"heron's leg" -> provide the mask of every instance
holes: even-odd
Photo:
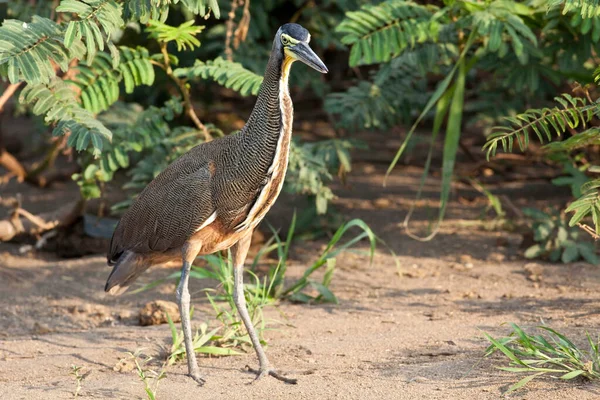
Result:
[[[247,368],[251,371],[257,374],[256,380],[265,376],[269,375],[287,383],[295,384],[298,380],[287,378],[279,374],[272,368],[261,344],[255,328],[253,324],[246,305],[243,283],[243,274],[244,264],[251,241],[252,232],[250,232],[231,248],[232,258],[234,265],[234,302],[237,308],[239,314],[245,326],[257,355],[259,362],[259,367],[258,371]]]
[[[177,290],[177,298],[181,317],[188,367],[188,375],[194,379],[198,384],[203,385],[205,381],[200,375],[199,369],[192,341],[193,336],[192,333],[190,317],[190,294],[188,288],[189,275],[192,263],[198,252],[198,248],[185,243],[182,253],[183,264],[180,281]]]

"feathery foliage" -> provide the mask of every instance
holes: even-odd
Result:
[[[99,156],[103,146],[103,139],[111,140],[113,134],[103,124],[94,118],[92,113],[85,109],[80,107],[70,86],[61,80],[55,79],[48,84],[40,83],[35,85],[31,84],[26,86],[21,93],[20,102],[32,105],[32,112],[37,115],[45,115],[46,122],[58,122],[53,132],[54,136],[69,134],[67,145],[75,148],[79,151],[87,149],[90,143],[94,146],[94,155]]]
[[[552,108],[532,109],[512,117],[505,117],[510,126],[498,126],[489,137],[484,147],[487,153],[488,159],[496,154],[497,149],[500,144],[505,152],[512,152],[515,139],[519,147],[523,151],[529,146],[529,134],[533,131],[541,143],[552,140],[552,131],[559,137],[569,128],[574,129],[581,127],[585,128],[587,123],[600,111],[598,103],[589,104],[585,98],[575,97],[564,93],[561,97],[554,98],[560,105]]]
[[[77,66],[77,73],[72,81],[80,90],[79,96],[83,107],[95,114],[106,110],[119,99],[120,91],[119,83],[123,80],[126,93],[132,93],[135,87],[142,85],[152,85],[155,78],[154,70],[147,49],[140,47],[134,49],[123,46],[119,50],[119,63],[117,68],[113,68],[113,59],[107,53],[99,52],[90,66],[81,65]]]
[[[364,5],[360,10],[346,13],[346,17],[336,30],[344,35],[341,40],[344,44],[352,46],[349,61],[350,66],[385,62],[398,55],[407,48],[412,48],[418,43],[422,43],[436,38],[439,30],[438,22],[433,16],[434,7],[423,6],[410,1],[391,0],[375,5]]]
[[[193,67],[185,68],[179,68],[174,71],[175,76],[191,79],[199,77],[203,79],[211,79],[223,86],[234,90],[238,92],[243,96],[251,94],[256,95],[258,92],[262,83],[263,77],[251,71],[246,69],[239,63],[232,62],[219,57],[214,60],[204,62],[197,59]]]
[[[58,65],[63,72],[67,71],[69,61],[73,58],[79,58],[85,50],[81,43],[73,43],[68,47],[64,46],[60,26],[50,19],[34,16],[30,23],[23,22],[18,20],[5,20],[0,28],[0,65],[6,64],[6,73],[11,83],[15,83],[23,80],[32,84],[43,83],[48,84],[56,73],[53,64]]]
[[[220,18],[220,9],[217,0],[124,0],[123,9],[123,16],[126,21],[138,21],[145,24],[152,20],[159,21],[164,23],[169,15],[169,5],[181,3],[186,9],[192,13],[203,17],[207,16],[210,9],[216,18]]]
[[[550,0],[547,7],[550,11],[550,9],[562,7],[562,13],[565,14],[569,13],[570,11],[577,12],[584,18],[589,19],[600,16],[600,2],[597,0]]]
[[[570,227],[581,223],[584,218],[591,215],[595,229],[596,235],[600,235],[600,195],[599,191],[600,187],[600,179],[594,179],[582,185],[581,188],[582,196],[573,202],[567,207],[566,212],[574,212],[574,214],[569,222]]]
[[[329,171],[336,170],[341,174],[351,171],[350,156],[350,150],[355,147],[359,147],[354,141],[338,139],[340,140],[327,140],[314,143],[304,143],[292,142],[290,150],[289,165],[289,171],[286,181],[286,187],[288,191],[314,196],[317,214],[324,214],[327,210],[328,202],[336,197],[326,183],[333,178]]]
[[[119,64],[118,69],[122,76],[126,93],[132,93],[136,86],[145,85],[151,86],[154,82],[155,76],[153,67],[151,61],[151,57],[147,49],[142,47],[138,47],[135,49],[123,46],[122,46],[119,53],[121,61]]]
[[[553,140],[553,133],[559,137],[568,129],[572,131],[583,128],[583,131],[575,134],[567,139],[559,142],[549,143],[542,148],[548,154],[562,153],[567,154],[587,147],[600,144],[600,129],[596,127],[588,127],[588,123],[600,114],[600,107],[598,101],[590,102],[586,97],[574,97],[564,93],[561,97],[555,99],[561,105],[552,108],[530,109],[525,112],[514,117],[507,117],[508,126],[497,127],[489,137],[484,147],[487,153],[488,158],[495,155],[500,144],[505,152],[512,152],[516,140],[521,151],[525,151],[529,145],[529,136],[533,131],[540,143],[549,142]],[[571,203],[565,211],[574,213],[569,222],[570,226],[581,225],[588,231],[600,236],[600,179],[586,181],[578,178],[576,181],[568,180],[574,185],[573,190],[574,196],[579,198]],[[591,216],[594,228],[587,228],[583,223],[584,219]],[[589,172],[600,172],[600,167],[587,165]]]
[[[71,13],[75,15],[74,19],[70,21],[64,34],[64,45],[69,49],[75,41],[83,40],[86,45],[86,61],[89,66],[92,63],[97,51],[103,51],[105,43],[110,37],[115,32],[124,24],[121,14],[120,6],[113,0],[62,0],[56,11],[64,13]],[[101,27],[104,32],[104,36],[102,35]]]
[[[377,72],[373,74],[370,80],[361,80],[355,85],[342,92],[333,93],[327,96],[325,102],[325,107],[336,119],[337,125],[349,131],[354,131],[358,129],[386,129],[400,122],[409,122],[413,117],[414,110],[422,108],[426,104],[427,98],[427,82],[425,78],[426,72],[435,68],[442,58],[451,59],[456,53],[455,45],[443,43],[432,43],[413,50],[408,50],[398,57],[389,62],[382,64]],[[399,93],[407,95],[398,96]]]
[[[596,44],[600,39],[600,18],[595,17],[597,1],[588,1],[522,2],[507,0],[478,2],[468,1],[446,2],[442,5],[421,5],[410,1],[389,0],[374,4],[368,4],[353,12],[348,12],[336,30],[340,35],[342,43],[350,46],[349,66],[379,63],[381,69],[368,80],[362,79],[342,93],[328,95],[326,109],[340,120],[338,124],[348,130],[365,129],[385,129],[415,116],[409,110],[421,110],[388,169],[389,174],[405,151],[419,123],[427,117],[434,116],[433,137],[429,156],[425,163],[425,175],[430,171],[433,145],[441,129],[445,129],[442,171],[442,185],[438,223],[425,241],[434,237],[443,218],[449,195],[453,169],[465,114],[477,110],[480,119],[496,120],[500,116],[499,109],[518,110],[535,96],[543,101],[566,79],[578,79],[591,75],[589,59],[594,57]],[[521,147],[526,147],[531,131],[546,142],[551,138],[549,131],[556,125],[560,133],[589,121],[596,111],[594,105],[581,106],[584,100],[566,95],[557,100],[564,109],[543,107],[510,118],[511,128],[495,130],[485,148],[491,156],[500,144],[509,150],[516,140]],[[393,63],[409,54],[429,54],[425,63],[415,63],[406,73],[392,74],[385,79],[385,70],[394,71]],[[419,80],[431,79],[432,74],[439,74],[438,86],[429,94]],[[494,78],[482,85],[479,74],[488,74]],[[477,79],[477,90],[471,90],[467,81]],[[498,99],[515,99],[498,106]],[[407,230],[412,210],[404,224]],[[409,105],[406,99],[420,100]]]
[[[153,38],[160,42],[167,43],[173,41],[177,44],[177,50],[180,51],[187,49],[185,48],[193,49],[200,46],[200,42],[196,37],[203,29],[205,27],[194,25],[194,20],[190,20],[177,27],[170,26],[157,21],[149,21],[148,23],[147,30]]]

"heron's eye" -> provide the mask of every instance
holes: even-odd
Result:
[[[282,36],[281,39],[282,44],[287,46],[290,42],[290,41],[286,36]]]

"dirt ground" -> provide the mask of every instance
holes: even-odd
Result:
[[[335,190],[340,197],[335,203],[346,217],[362,217],[396,253],[399,267],[386,247],[380,246],[371,266],[365,253],[347,253],[339,258],[332,288],[340,301],[340,305],[301,305],[284,302],[266,310],[267,320],[281,321],[265,334],[269,344],[267,353],[276,368],[300,382],[291,386],[269,378],[249,386],[252,376],[243,370],[245,365],[255,366],[255,354],[218,358],[198,357],[207,384],[201,388],[184,375],[187,367],[183,362],[167,369],[167,377],[160,381],[157,399],[498,399],[518,378],[494,368],[507,363],[499,356],[481,360],[487,344],[482,331],[498,336],[508,333],[505,322],[515,322],[528,329],[544,322],[585,344],[585,331],[596,334],[600,320],[597,305],[600,295],[600,270],[583,262],[566,265],[529,262],[521,257],[521,234],[481,229],[477,222],[486,199],[471,189],[457,184],[442,233],[432,242],[422,243],[408,238],[400,227],[418,183],[420,170],[409,167],[399,168],[385,189],[380,186],[385,166],[361,164],[349,178],[349,185]],[[174,283],[165,284],[142,293],[111,297],[102,292],[109,271],[102,254],[75,259],[60,259],[50,253],[20,253],[21,244],[0,244],[0,351],[0,399],[72,399],[77,383],[70,373],[72,365],[80,366],[85,374],[79,397],[106,399],[145,399],[144,388],[134,370],[117,367],[126,354],[141,349],[150,356],[160,357],[160,347],[169,343],[170,333],[167,325],[140,327],[136,317],[143,304],[153,299],[174,300]],[[588,383],[540,379],[509,397],[516,399],[600,399],[600,386]],[[566,194],[540,180],[489,188],[510,196],[517,207],[548,204],[548,200],[557,201]],[[76,189],[69,183],[58,183],[54,190],[27,189],[25,206],[37,211],[70,198]],[[315,259],[323,243],[295,243],[289,279],[299,277],[309,262]],[[201,289],[215,282],[191,280],[195,324],[209,319],[209,306]],[[284,198],[269,217],[274,224],[289,220],[289,200]],[[176,267],[153,268],[139,280],[141,285],[176,271]],[[433,179],[425,188],[431,199],[438,189]],[[23,186],[10,185],[2,187],[3,194],[23,190]],[[417,215],[416,227],[426,225],[426,215]]]

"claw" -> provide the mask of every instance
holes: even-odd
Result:
[[[257,370],[250,367],[250,366],[246,365],[246,370],[255,374],[256,374],[256,378],[249,384],[254,384],[259,380],[268,375],[273,377],[278,380],[290,384],[297,384],[297,379],[292,378],[288,378],[280,374],[275,370],[271,368],[267,367],[262,367]]]
[[[199,374],[195,373],[196,374],[188,374],[188,376],[192,378],[199,386],[203,386],[205,383],[206,382]]]

